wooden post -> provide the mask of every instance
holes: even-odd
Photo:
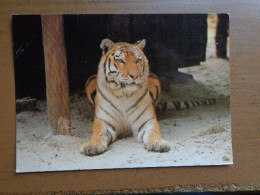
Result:
[[[229,21],[229,15],[227,14],[218,14],[217,22],[216,37],[216,56],[219,58],[227,58],[227,39],[228,35]]]
[[[67,64],[65,44],[64,36],[64,32],[63,15],[41,15],[42,25],[42,29],[44,52],[45,67],[46,79],[46,90],[48,117],[50,123],[53,128],[55,134],[57,133],[65,135],[71,135],[71,126],[69,96],[69,90],[68,77]]]

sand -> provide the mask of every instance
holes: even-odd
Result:
[[[121,139],[109,146],[109,150],[103,154],[91,157],[82,155],[79,151],[82,144],[90,139],[92,131],[93,119],[93,108],[87,103],[85,95],[81,93],[76,93],[71,96],[72,136],[53,135],[52,130],[48,124],[46,109],[46,101],[42,100],[37,101],[37,107],[38,111],[25,111],[17,113],[16,162],[16,169],[17,173],[26,172],[59,171],[69,170],[104,169],[125,168],[148,167],[188,166],[221,165],[230,165],[233,163],[229,100],[229,60],[217,59],[215,55],[214,39],[215,19],[210,17],[209,26],[207,52],[207,60],[200,65],[181,69],[179,71],[185,73],[192,74],[194,79],[169,79],[171,92],[163,92],[163,98],[173,100],[193,100],[213,97],[217,99],[217,104],[212,106],[204,106],[186,110],[158,112],[158,116],[163,137],[170,143],[171,149],[168,153],[156,153],[146,151],[142,143],[138,142],[135,138],[131,137]]]

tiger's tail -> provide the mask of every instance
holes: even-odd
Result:
[[[209,98],[211,99],[206,99],[198,101],[160,101],[156,107],[156,111],[176,110],[180,110],[193,108],[195,107],[202,106],[215,105],[216,103],[216,99],[214,98]]]

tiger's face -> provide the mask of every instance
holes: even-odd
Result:
[[[123,88],[128,86],[129,85],[137,85],[141,83],[142,83],[142,77],[144,73],[144,60],[141,55],[137,50],[133,51],[125,50],[127,49],[122,49],[118,48],[112,55],[110,63],[108,66],[107,75],[108,80],[112,80],[118,83]]]
[[[101,44],[101,48],[103,49],[103,54],[100,65],[104,72],[105,79],[111,88],[116,89],[120,88],[128,90],[137,90],[138,86],[142,86],[147,80],[149,72],[148,62],[142,50],[145,45],[145,39],[135,44],[123,43],[114,43],[110,40],[104,39]]]

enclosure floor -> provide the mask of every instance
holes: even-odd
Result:
[[[47,122],[46,109],[45,102],[40,102],[42,111],[30,112],[22,112],[17,115],[17,135],[16,172],[52,171],[96,169],[128,168],[141,167],[159,167],[176,166],[209,165],[225,165],[232,164],[232,154],[231,133],[229,103],[229,76],[229,70],[228,61],[219,59],[211,58],[201,65],[180,70],[187,73],[192,73],[199,88],[194,90],[203,94],[195,94],[191,91],[195,97],[199,95],[211,97],[214,95],[217,99],[217,105],[204,107],[200,107],[192,109],[158,114],[163,137],[170,142],[171,149],[168,153],[159,153],[149,152],[145,150],[143,144],[132,137],[121,139],[110,145],[108,151],[101,155],[92,157],[82,155],[79,151],[81,145],[90,139],[92,130],[91,109],[90,107],[86,107],[85,97],[77,96],[72,97],[72,131],[74,136],[65,136],[59,135],[53,136]],[[215,131],[209,129],[217,125],[223,127]],[[185,86],[176,85],[186,92]],[[191,84],[185,84],[188,88]]]

